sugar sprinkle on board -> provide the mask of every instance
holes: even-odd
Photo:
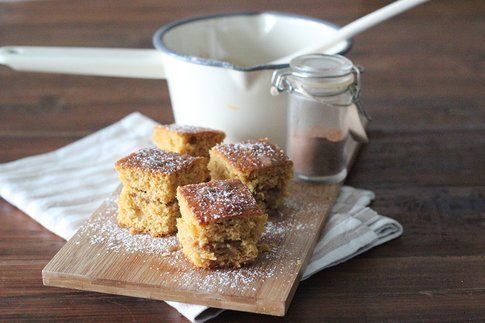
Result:
[[[315,244],[326,217],[331,208],[339,190],[339,185],[326,186],[310,184],[297,184],[293,183],[290,188],[290,196],[280,211],[270,215],[261,243],[269,247],[267,251],[260,254],[256,263],[250,266],[239,269],[207,270],[195,268],[185,259],[179,249],[175,236],[159,238],[154,238],[148,235],[132,235],[125,229],[118,227],[116,220],[117,204],[116,206],[117,193],[108,199],[105,203],[47,265],[43,272],[44,283],[48,285],[175,301],[194,303],[215,307],[278,315],[284,315],[297,285],[300,272],[311,256],[309,252]]]

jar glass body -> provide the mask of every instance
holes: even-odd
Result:
[[[349,149],[355,141],[362,142],[368,142],[363,123],[360,118],[361,114],[369,121],[368,115],[359,103],[360,89],[360,70],[348,59],[339,55],[309,54],[296,57],[290,63],[288,68],[275,71],[272,78],[272,93],[288,92],[287,145],[288,154],[293,161],[296,178],[304,180],[331,183],[342,181],[346,177],[349,158]]]
[[[348,157],[346,153],[346,148],[350,139],[348,123],[349,110],[352,105],[352,94],[345,90],[341,94],[326,96],[311,96],[293,92],[288,96],[288,121],[287,146],[289,157],[293,160],[296,178],[306,180],[332,183],[343,180],[347,174]]]

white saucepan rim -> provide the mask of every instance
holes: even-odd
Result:
[[[316,22],[337,29],[341,27],[325,20],[290,13],[270,11],[259,11],[257,12],[224,13],[206,16],[196,17],[186,19],[178,20],[163,26],[157,30],[153,37],[153,45],[159,50],[178,59],[197,64],[218,67],[240,71],[253,71],[285,68],[289,66],[289,63],[285,64],[263,64],[244,67],[233,64],[228,62],[212,59],[203,58],[184,54],[174,51],[166,46],[163,41],[164,35],[172,29],[179,26],[197,21],[223,17],[260,15],[267,14],[275,16],[280,16],[299,19]],[[345,48],[338,53],[342,55],[348,52],[351,48],[352,44],[352,40],[347,40]]]

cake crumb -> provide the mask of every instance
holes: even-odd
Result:
[[[259,251],[264,253],[266,252],[270,252],[272,250],[272,246],[268,243],[262,243],[258,246]]]

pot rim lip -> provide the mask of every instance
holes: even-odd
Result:
[[[267,14],[275,16],[300,19],[319,23],[336,29],[340,28],[340,26],[325,20],[291,13],[272,11],[254,11],[252,12],[240,12],[224,13],[188,18],[175,21],[162,26],[154,34],[152,40],[155,48],[171,56],[181,60],[200,65],[210,66],[246,72],[254,71],[279,69],[289,67],[289,63],[277,64],[262,64],[250,66],[242,66],[219,60],[203,58],[196,56],[182,54],[169,48],[164,44],[163,39],[166,33],[179,26],[190,23],[202,20],[206,20],[215,18],[239,16],[250,16]],[[340,51],[337,54],[343,55],[349,52],[353,43],[351,39],[346,39],[346,46]]]

